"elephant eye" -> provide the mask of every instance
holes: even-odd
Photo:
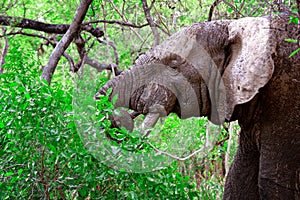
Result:
[[[178,66],[179,65],[179,61],[177,60],[172,60],[169,64],[170,67],[174,68]]]

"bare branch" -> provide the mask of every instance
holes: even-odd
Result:
[[[162,23],[165,28],[167,31],[166,31],[156,24],[157,27],[159,28],[165,33],[169,36],[171,35],[170,31],[168,27],[164,22],[164,20],[162,20],[162,18],[160,14],[157,10],[155,6],[154,7],[154,8],[160,22],[161,23]]]
[[[73,60],[71,56],[65,52],[64,51],[63,56],[69,61],[70,67],[70,69],[75,69],[76,68]]]
[[[154,146],[149,142],[146,143],[149,144],[158,154],[162,154],[177,160],[179,161],[183,161],[187,160],[201,152],[203,152],[207,149],[206,148],[205,146],[200,149],[197,150],[191,154],[183,158],[176,156],[166,152],[161,151]]]
[[[27,18],[15,17],[4,16],[0,15],[0,25],[7,26],[16,27],[25,29],[29,29],[46,32],[46,33],[65,34],[69,28],[71,26],[67,24],[50,24],[37,21],[28,19]],[[104,33],[100,27],[95,28],[91,25],[85,24],[80,27],[81,30],[84,30],[96,37],[101,37],[105,34]]]
[[[103,71],[104,70],[109,70],[114,71],[116,76],[120,74],[123,71],[119,71],[116,64],[103,64],[87,56],[88,53],[94,43],[87,49],[89,50],[85,50],[84,45],[85,47],[85,42],[82,37],[78,36],[75,40],[76,47],[81,59],[75,66],[76,67],[69,69],[74,72],[78,71],[78,70],[84,62],[84,64],[87,64],[94,68],[99,72]],[[115,54],[117,60],[116,60],[118,63],[118,54],[117,54],[115,45],[111,42],[108,42],[107,45],[113,46]],[[106,43],[98,39],[99,42],[105,44],[107,44]]]
[[[123,21],[127,22],[127,21],[124,15],[121,14],[121,13],[115,5],[111,0],[109,0],[110,4],[112,5],[115,10],[119,15],[121,17]],[[145,40],[140,36],[140,34],[131,27],[129,27],[132,32],[133,30],[133,32],[144,44]]]
[[[51,42],[50,39],[41,35],[30,33],[23,32],[22,30],[18,30],[17,32],[11,32],[6,34],[0,35],[0,38],[12,35],[18,35],[18,34],[27,36],[32,37],[36,37],[41,38],[49,42]]]
[[[246,17],[240,12],[241,11],[237,9],[233,4],[226,1],[222,1],[223,3],[232,8],[235,12],[236,13],[243,17]]]
[[[114,69],[115,73],[116,76],[120,75],[122,72],[122,70],[119,70],[117,69],[115,64],[106,64],[100,63],[97,61],[89,57],[86,57],[85,62],[85,64],[87,64],[94,68],[99,72],[103,71],[104,70],[110,70]]]
[[[120,26],[125,26],[135,28],[141,28],[145,27],[149,25],[149,23],[144,24],[140,25],[133,24],[125,21],[111,20],[94,20],[96,21],[92,21],[84,23],[84,25],[92,24],[97,23],[115,24],[122,25]]]
[[[213,4],[211,6],[209,11],[208,20],[206,21],[211,21],[212,20],[212,16],[214,11],[214,8],[223,0],[215,0]]]
[[[115,63],[118,67],[119,63],[119,58],[115,43],[113,41],[109,41],[105,42],[107,41],[103,41],[99,39],[98,38],[99,43],[100,43],[111,46],[113,48],[114,52],[115,59]]]
[[[20,30],[16,32],[7,33],[7,34],[0,35],[0,38],[3,37],[10,35],[15,35],[19,34],[31,37],[36,37],[41,38],[47,41],[42,44],[41,45],[40,49],[42,46],[42,45],[46,45],[51,44],[51,45],[54,49],[57,44],[57,42],[56,41],[52,41],[51,38],[48,38],[41,35],[30,33],[22,32],[24,31]],[[68,53],[64,52],[63,55],[69,62],[70,64],[70,68],[75,68],[73,59],[71,57]]]
[[[142,3],[144,12],[146,19],[150,26],[154,36],[154,42],[153,46],[157,46],[160,42],[160,38],[156,25],[153,20],[150,14],[151,8],[152,8],[155,1],[156,0],[153,0],[150,6],[151,7],[148,7],[147,0],[142,0]]]
[[[5,42],[4,46],[0,59],[0,74],[3,74],[4,70],[2,66],[5,64],[5,58],[8,51],[9,43],[8,44],[8,39],[9,38],[5,37]],[[6,30],[5,27],[2,27],[3,36],[4,35],[5,35]]]
[[[42,31],[49,33],[55,33],[60,34],[66,32],[67,28],[71,26],[64,24],[48,24],[27,19],[17,18],[8,17],[4,17],[0,16],[0,23],[3,23],[5,25],[13,25],[11,20],[15,21],[19,19],[22,21],[18,24],[14,24],[16,27],[25,28]],[[115,60],[116,64],[102,64],[92,59],[87,57],[86,65],[87,63],[98,71],[107,70],[114,70],[116,75],[119,75],[122,71],[117,69],[116,66],[119,62],[118,54],[114,43],[112,42],[107,43],[114,49]],[[83,58],[86,53],[84,46],[85,41],[79,40],[78,41],[78,37],[75,41],[77,48],[79,54],[81,59],[76,65],[71,56],[64,51],[63,55],[69,62],[71,71],[76,72],[82,64]],[[16,32],[12,32],[0,35],[0,38],[5,37],[9,35],[15,35],[19,34],[31,37],[37,37],[45,40],[46,42],[40,45],[45,45],[50,44],[55,48],[58,42],[53,40],[53,38],[48,38],[44,36],[39,34],[29,33],[23,32],[25,31],[21,29]],[[95,36],[96,35],[97,37],[99,33],[103,33],[102,29],[92,27],[91,23],[96,23],[96,21],[91,22],[83,23],[79,26],[81,26],[81,30],[85,30]],[[126,26],[134,27],[136,25],[125,22],[115,22],[118,24]],[[148,24],[137,26],[135,28],[147,26]],[[103,21],[110,23],[114,23],[115,21]],[[100,43],[106,43],[104,42],[99,40]],[[80,42],[82,46],[80,48]]]
[[[41,77],[41,79],[44,79],[50,84],[52,77],[53,74],[56,68],[57,64],[60,59],[61,56],[68,47],[75,36],[78,32],[80,28],[80,26],[85,16],[89,6],[91,4],[92,0],[82,0],[80,3],[79,7],[78,7],[74,18],[73,21],[68,30],[63,37],[56,46],[50,57]]]
[[[240,9],[237,9],[233,4],[223,0],[215,0],[215,1],[211,6],[209,11],[208,20],[209,21],[213,20],[212,19],[212,17],[214,10],[214,8],[221,2],[222,2],[231,8],[235,11],[235,13],[239,14],[241,16],[246,17],[239,11],[242,9],[243,5],[243,2]]]

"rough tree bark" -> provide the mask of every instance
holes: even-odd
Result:
[[[50,85],[52,77],[52,76],[60,59],[60,58],[64,52],[68,47],[78,32],[79,29],[85,16],[89,6],[91,4],[92,0],[82,0],[80,3],[79,7],[78,7],[74,18],[68,30],[63,37],[59,42],[52,53],[46,66],[41,77],[41,79],[45,79]]]
[[[1,26],[5,26],[16,27],[26,29],[30,29],[38,31],[42,31],[48,33],[61,34],[65,34],[70,27],[70,25],[68,24],[53,24],[45,23],[38,21],[25,18],[17,17],[4,16],[0,15],[0,24]],[[104,35],[104,34],[103,30],[99,27],[94,28],[92,25],[88,24],[82,24],[80,28],[90,33],[91,34],[96,37],[100,37]]]

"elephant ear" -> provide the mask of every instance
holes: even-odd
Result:
[[[251,100],[259,91],[259,89],[265,86],[272,76],[274,69],[274,63],[272,59],[272,54],[275,53],[275,40],[273,36],[273,33],[270,27],[270,21],[266,18],[249,18],[251,17],[237,20],[230,23],[228,28],[231,54],[230,55],[230,59],[223,75],[223,79],[226,90],[227,103],[226,106],[226,118],[230,119],[236,105],[245,103]]]

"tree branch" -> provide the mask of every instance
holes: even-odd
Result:
[[[212,4],[210,8],[208,17],[208,21],[211,21],[212,20],[212,16],[214,11],[214,8],[221,2],[222,2],[231,8],[238,14],[241,16],[245,17],[240,11],[242,8],[244,2],[243,1],[240,9],[237,9],[233,4],[223,0],[215,0],[213,4]]]
[[[183,161],[187,160],[196,155],[199,153],[203,152],[205,151],[207,147],[205,147],[205,146],[200,149],[199,149],[195,151],[191,154],[187,156],[182,158],[183,157],[179,157],[171,154],[167,152],[161,151],[158,149],[153,145],[149,142],[146,143],[148,144],[155,150],[157,154],[162,154],[177,160],[179,161]]]
[[[27,18],[4,16],[0,15],[0,25],[7,26],[16,27],[26,29],[30,29],[38,31],[42,31],[48,33],[61,34],[65,34],[70,27],[70,25],[66,24],[50,24],[37,21],[28,19]],[[80,29],[88,32],[94,36],[97,37],[102,37],[104,34],[103,30],[99,27],[94,28],[92,25],[84,24],[85,25],[81,25]]]
[[[106,64],[100,63],[97,61],[89,57],[86,57],[85,62],[85,64],[87,64],[94,68],[99,72],[103,71],[104,70],[110,70],[114,69],[115,73],[116,76],[120,75],[122,72],[122,70],[119,70],[117,69],[115,64]]]
[[[119,15],[122,19],[122,20],[126,22],[127,21],[124,15],[122,15],[122,14],[111,0],[109,0],[110,3],[114,9]],[[145,40],[140,36],[141,35],[132,28],[134,27],[129,27],[132,32],[133,30],[133,32],[144,44]]]
[[[37,37],[46,40],[45,42],[40,45],[48,45],[50,44],[54,49],[57,44],[57,42],[52,40],[51,38],[48,38],[41,35],[23,32],[24,31],[20,30],[16,32],[6,33],[2,35],[0,35],[0,38],[10,35],[15,35],[19,34],[31,37]],[[94,68],[99,72],[103,71],[104,70],[112,70],[112,66],[115,64],[104,64],[97,62],[99,61],[94,60],[91,58],[87,57],[85,61],[85,64],[87,64]],[[68,53],[64,52],[63,55],[69,62],[70,66],[70,70],[74,72],[77,67],[77,65],[76,67],[72,58]],[[115,74],[118,75],[123,71],[121,70],[117,70],[119,69],[115,68]],[[114,45],[112,44],[111,44],[114,49],[114,52],[117,53]],[[99,42],[102,43],[104,43],[103,42],[98,39]],[[117,54],[115,54],[116,58],[118,57]],[[39,49],[42,48],[41,46]],[[81,54],[80,52],[79,55]],[[117,59],[116,62],[118,61]]]
[[[22,32],[24,31],[20,30],[16,32],[7,33],[7,34],[0,35],[0,38],[10,35],[15,35],[19,34],[31,37],[36,37],[46,40],[45,42],[41,44],[38,50],[38,51],[41,50],[43,45],[47,45],[48,47],[48,44],[52,44],[51,45],[54,49],[57,44],[57,41],[52,41],[53,37],[52,39],[50,38],[45,37],[41,35],[30,33]],[[70,69],[74,69],[75,67],[74,62],[70,55],[68,53],[64,52],[63,55],[69,62],[70,66]]]
[[[213,12],[215,7],[222,1],[220,0],[215,0],[213,4],[211,6],[209,11],[208,20],[206,21],[211,21],[212,19]]]
[[[133,24],[128,22],[115,20],[94,20],[96,21],[92,21],[84,23],[84,25],[86,25],[96,23],[101,23],[114,24],[118,24],[118,25],[130,27],[135,28],[142,28],[149,25],[149,23],[144,24],[140,25]]]
[[[8,39],[9,38],[5,37],[5,42],[4,46],[0,59],[0,74],[3,74],[4,70],[2,66],[5,64],[5,58],[8,51],[9,43],[8,44]],[[3,27],[2,28],[3,35],[5,35],[6,29],[7,28]]]
[[[61,56],[68,47],[73,39],[78,33],[81,24],[85,16],[89,6],[91,4],[92,0],[82,0],[80,3],[79,7],[78,7],[74,18],[72,23],[67,31],[63,37],[56,46],[50,57],[41,77],[41,79],[44,79],[50,84],[52,77],[53,74],[59,61]]]
[[[160,38],[156,25],[153,20],[150,14],[150,11],[153,6],[153,5],[155,1],[156,0],[153,0],[150,6],[151,7],[148,7],[147,0],[142,0],[142,4],[146,19],[150,26],[154,36],[154,42],[153,46],[157,46],[160,42]]]

